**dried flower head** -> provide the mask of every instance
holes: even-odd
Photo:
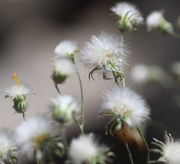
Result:
[[[58,59],[54,59],[53,64],[53,71],[52,78],[55,84],[60,84],[64,82],[67,78],[69,76],[76,72],[75,67],[72,61],[65,58],[56,58]]]
[[[90,135],[82,135],[75,139],[73,139],[70,145],[69,152],[69,156],[72,161],[73,164],[81,164],[85,163],[89,164],[93,163],[94,164],[103,164],[109,161],[110,163],[110,157],[112,154],[113,153],[109,152],[109,148],[103,145],[99,145],[99,144],[96,140],[93,134],[88,134]]]
[[[51,105],[50,106],[52,110],[52,116],[53,118],[61,123],[69,123],[73,121],[73,113],[79,113],[80,111],[80,107],[78,103],[75,99],[75,98],[70,95],[61,95],[63,94],[59,95],[55,98],[54,97],[51,101]]]
[[[169,34],[173,33],[173,27],[171,23],[166,20],[163,14],[163,12],[159,11],[155,11],[151,12],[148,16],[146,20],[146,24],[149,31],[153,30],[156,29],[154,30],[159,30],[164,33],[169,33]]]
[[[112,6],[111,11],[115,13],[119,18],[119,28],[121,32],[134,30],[135,28],[143,23],[143,19],[142,15],[138,9],[132,4],[125,2],[119,2],[121,3],[117,3],[113,8]]]
[[[35,159],[38,161],[43,161],[44,159],[48,159],[50,154],[60,153],[62,148],[62,144],[58,139],[57,140],[53,131],[54,127],[51,120],[45,116],[39,115],[35,115],[22,122],[17,128],[16,131],[16,142],[20,149],[20,153],[25,155],[25,156],[27,160],[31,160]]]
[[[13,107],[16,111],[18,113],[22,113],[24,116],[24,114],[27,109],[28,105],[26,99],[27,95],[30,94],[31,90],[28,86],[20,83],[19,79],[16,74],[15,72],[13,75],[13,80],[15,81],[16,85],[14,85],[11,87],[6,89],[6,97],[10,97],[13,101],[14,104]]]
[[[124,67],[126,64],[127,50],[125,47],[124,42],[122,37],[114,34],[109,34],[105,32],[102,32],[102,33],[96,36],[94,34],[91,38],[90,42],[87,42],[85,46],[81,49],[80,54],[81,54],[81,58],[85,65],[89,66],[93,69],[90,73],[89,75],[93,78],[93,73],[96,71],[100,71],[103,73],[103,77],[104,79],[108,79],[113,76],[116,79],[122,78],[124,74]]]
[[[111,90],[107,92],[106,92],[103,104],[103,110],[102,114],[106,115],[106,114],[112,117],[112,123],[114,123],[114,130],[123,128],[125,124],[126,124],[131,127],[138,127],[149,118],[150,111],[146,103],[143,98],[133,91],[128,88],[118,88],[116,87]]]
[[[1,129],[0,132],[0,163],[4,164],[8,163],[12,164],[16,164],[18,159],[17,158],[16,147],[13,140],[13,136],[12,132],[9,131],[4,129]]]
[[[67,40],[60,42],[56,47],[54,51],[57,56],[60,57],[66,57],[70,59],[73,59],[76,52],[77,50],[78,52],[79,46],[78,48],[78,43],[73,41]]]
[[[162,142],[156,139],[155,138],[153,144],[157,146],[159,148],[155,149],[153,149],[151,150],[160,154],[160,158],[156,161],[158,162],[162,162],[164,164],[179,164],[180,162],[180,155],[179,157],[180,151],[180,143],[179,141],[175,141],[172,137],[171,134],[170,134],[166,132],[165,135],[165,143]]]

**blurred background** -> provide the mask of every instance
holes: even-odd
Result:
[[[28,99],[29,103],[29,109],[27,113],[28,116],[38,113],[48,112],[49,101],[51,97],[56,96],[57,94],[50,76],[52,71],[51,64],[51,60],[54,54],[54,49],[59,42],[65,39],[77,40],[81,44],[89,39],[93,34],[97,34],[103,30],[118,33],[117,24],[117,20],[109,10],[113,5],[120,1],[112,0],[0,0],[0,78],[0,123],[1,127],[7,127],[13,130],[18,123],[22,121],[22,116],[14,113],[11,100],[5,99],[5,88],[14,84],[12,77],[13,72],[16,72],[20,79],[30,85],[33,91],[34,95],[30,95]],[[179,47],[180,40],[154,32],[148,33],[144,26],[135,32],[126,33],[125,38],[131,53],[128,58],[128,62],[131,68],[134,64],[143,63],[150,65],[155,64],[159,65],[168,70],[172,62],[180,60],[179,55],[180,52]],[[128,85],[144,96],[152,110],[151,117],[154,123],[149,126],[147,132],[147,136],[150,140],[152,136],[162,138],[164,130],[168,130],[176,137],[180,137],[180,110],[171,98],[173,90],[170,91],[155,83],[140,85],[134,84],[127,71]],[[102,92],[114,85],[113,81],[102,81],[100,77],[96,76],[96,81],[88,81],[88,74],[89,70],[79,63],[79,68],[82,75],[85,99],[86,119],[86,127],[87,131],[92,131],[100,134],[104,134],[104,127],[106,120],[97,119],[97,115],[101,106],[102,96]],[[176,24],[177,19],[180,14],[180,0],[131,0],[130,2],[135,3],[142,12],[145,17],[153,10],[165,10],[165,15],[167,19]],[[67,80],[65,85],[60,86],[61,91],[79,97],[79,87],[77,77],[73,76]],[[68,133],[71,135],[78,132],[77,128],[73,127],[69,127]],[[127,158],[123,147],[121,151],[121,158]],[[104,138],[111,144],[111,137]],[[142,156],[139,153],[139,162]],[[119,145],[114,146],[117,150]]]

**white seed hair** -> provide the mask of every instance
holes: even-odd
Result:
[[[11,160],[8,158],[12,158],[9,156],[11,155],[15,156],[16,154],[15,149],[16,151],[16,145],[14,143],[14,138],[13,133],[5,129],[0,129],[0,155],[1,155],[0,159],[0,163],[4,161],[5,159],[6,161]],[[12,153],[14,154],[11,154]]]
[[[12,86],[11,87],[6,89],[5,91],[8,97],[12,97],[13,98],[17,96],[21,96],[24,95],[24,96],[28,95],[31,91],[31,89],[26,85],[17,86],[19,85],[14,85]]]
[[[172,138],[171,134],[165,133],[165,141],[164,143],[156,139],[155,138],[153,144],[157,146],[159,148],[154,149],[153,148],[154,152],[159,152],[161,155],[159,159],[158,158],[158,162],[163,162],[169,164],[179,164],[180,162],[180,143],[178,139],[177,141]]]
[[[143,122],[149,118],[150,111],[146,103],[142,97],[132,90],[131,90],[128,88],[119,88],[115,87],[111,90],[106,92],[105,95],[103,105],[103,110],[109,110],[118,115],[122,116],[127,124],[132,127],[139,127]]]
[[[81,163],[86,161],[88,162],[91,162],[93,158],[97,156],[102,155],[103,150],[106,150],[107,147],[103,145],[99,145],[95,139],[94,135],[93,134],[90,134],[86,135],[82,135],[75,139],[73,139],[70,145],[69,152],[69,156],[73,162],[75,164],[83,164]]]
[[[119,3],[118,3],[114,6],[111,8],[111,11],[115,13],[116,15],[120,16],[120,18],[124,17],[126,14],[130,14],[128,15],[131,16],[131,21],[132,19],[134,23],[137,24],[142,24],[143,22],[143,18],[141,13],[137,8],[135,5],[125,2],[121,2]]]
[[[68,121],[73,121],[72,113],[75,112],[80,112],[80,107],[77,101],[73,96],[64,94],[60,94],[62,95],[58,95],[55,99],[54,97],[51,101],[51,108],[54,109],[54,108],[66,113],[66,119],[68,119]]]
[[[68,76],[76,72],[75,66],[74,65],[71,60],[69,60],[65,58],[56,58],[58,59],[54,59],[53,64],[53,71],[55,71],[61,73],[62,75],[66,75]]]
[[[74,41],[66,40],[61,42],[56,46],[56,47],[54,51],[57,56],[62,57],[68,57],[66,56],[71,55],[75,53],[78,49],[78,43]]]
[[[146,20],[146,24],[149,31],[150,31],[157,28],[160,24],[162,20],[163,22],[164,19],[163,12],[161,11],[155,11],[151,12],[148,16]]]
[[[120,36],[114,34],[110,34],[106,32],[101,32],[100,34],[96,36],[94,34],[91,38],[90,42],[87,42],[80,52],[81,58],[85,65],[90,66],[88,67],[94,68],[98,67],[101,69],[105,69],[105,71],[110,71],[110,69],[108,66],[109,62],[113,63],[115,66],[115,70],[113,71],[122,71],[124,64],[126,60],[127,54],[127,50],[124,44],[123,38]]]
[[[16,129],[15,134],[16,134],[15,137],[16,142],[20,149],[20,154],[23,154],[27,159],[32,160],[33,160],[34,156],[34,152],[36,149],[36,143],[34,143],[34,139],[44,135],[50,136],[54,133],[52,131],[54,127],[53,126],[52,122],[48,117],[41,115],[35,115],[28,118],[19,125]]]

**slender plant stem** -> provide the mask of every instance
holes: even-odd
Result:
[[[64,142],[65,148],[67,151],[68,142],[67,142],[66,129],[64,125],[61,125],[61,131]]]
[[[82,134],[84,134],[84,121],[85,117],[84,108],[84,100],[83,89],[81,77],[79,72],[76,66],[76,72],[79,82],[80,89],[81,99],[81,122],[79,126],[80,129]]]
[[[58,87],[58,84],[54,83],[56,84],[54,84],[56,89],[59,95],[61,93]]]
[[[83,92],[82,81],[78,70],[76,67],[77,73],[77,74],[79,82],[81,95],[81,112],[83,115],[84,117],[84,109],[83,100],[84,102]]]
[[[126,149],[127,150],[130,161],[131,164],[134,164],[133,158],[128,144],[126,140],[125,133],[126,132],[123,132],[124,140],[124,142]],[[122,81],[123,86],[125,89],[126,85],[125,79],[123,76]],[[119,88],[119,83],[117,83],[117,84]]]
[[[81,125],[79,125],[80,130],[82,135],[84,135],[84,123]]]
[[[126,88],[126,82],[124,76],[122,79],[123,87]]]
[[[25,112],[23,112],[22,115],[24,122],[26,120],[25,117]]]
[[[123,132],[124,140],[124,142],[126,149],[127,150],[130,161],[131,164],[134,164],[133,158],[128,144],[126,140],[125,133],[126,132]]]
[[[131,164],[134,164],[133,158],[130,150],[129,147],[128,143],[125,141],[125,143],[124,143],[127,150],[128,154]]]
[[[116,80],[115,81],[116,84],[117,84],[118,87],[121,87],[121,85],[125,88],[126,88],[126,82],[124,77],[122,78],[122,84],[120,84],[120,82]],[[114,79],[116,79],[114,78]]]
[[[150,158],[150,151],[149,146],[146,141],[146,140],[141,131],[140,128],[137,128],[138,131],[141,138],[143,142],[146,147],[147,151],[147,164],[149,164]]]

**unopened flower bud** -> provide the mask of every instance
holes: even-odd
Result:
[[[115,13],[119,18],[118,26],[121,32],[130,31],[135,30],[137,26],[141,25],[143,22],[143,18],[140,12],[136,7],[136,6],[133,5],[129,3],[125,2],[119,2],[121,3],[117,3],[113,8],[112,6],[111,11]]]
[[[24,116],[24,114],[27,109],[28,105],[26,99],[27,95],[31,92],[31,89],[26,85],[20,83],[18,78],[16,74],[14,72],[13,77],[13,79],[16,83],[16,85],[14,85],[11,87],[7,89],[6,90],[6,97],[10,97],[12,99],[13,103],[13,107],[17,113],[22,113]]]
[[[113,155],[113,154],[110,150],[106,145],[99,144],[93,134],[88,134],[86,135],[82,135],[75,139],[73,139],[70,145],[69,150],[69,156],[72,163],[79,164],[86,164],[84,163],[90,164],[90,163],[94,164],[98,164],[113,163],[112,159]],[[88,152],[87,150],[88,147]]]
[[[59,43],[56,47],[54,51],[58,58],[59,57],[65,57],[72,60],[73,62],[74,60],[74,56],[75,54],[78,50],[78,44],[76,42],[68,40],[64,41],[63,41]]]
[[[163,16],[163,12],[159,11],[155,11],[151,13],[150,13],[146,20],[146,24],[149,31],[154,30],[158,30],[164,33],[171,34],[173,33],[173,27],[171,23],[165,19],[164,14]]]
[[[13,106],[17,113],[24,113],[26,111],[27,107],[27,103],[24,95],[20,95],[22,96],[18,96],[13,99],[14,105]]]
[[[65,123],[69,123],[73,121],[73,113],[76,112],[80,112],[80,107],[79,105],[75,99],[75,98],[70,95],[59,95],[59,96],[53,99],[52,99],[50,107],[51,107],[52,111],[52,115],[53,119],[57,120],[59,122],[64,124]]]
[[[73,63],[71,63],[73,62],[69,60],[64,58],[57,58],[59,59],[55,59],[53,63],[53,69],[52,78],[55,84],[60,84],[64,82],[67,78],[67,77],[75,72],[75,68]]]

